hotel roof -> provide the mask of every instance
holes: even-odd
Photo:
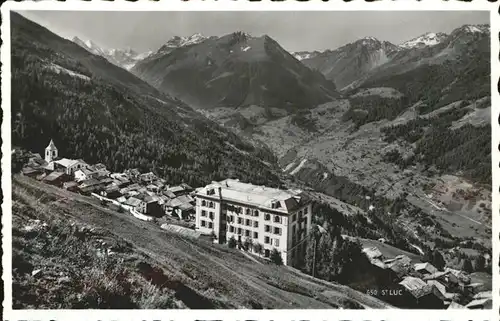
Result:
[[[220,182],[213,182],[197,192],[197,195],[202,196],[206,196],[219,199],[218,189],[220,188],[222,200],[223,199],[256,206],[269,208],[274,210],[286,212],[295,208],[299,205],[301,190],[284,190],[262,186],[259,186],[247,183],[243,183],[236,179],[227,179]],[[277,204],[277,207],[273,207],[273,204]],[[212,190],[212,194],[209,192]]]

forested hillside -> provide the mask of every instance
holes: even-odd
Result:
[[[27,20],[16,13],[12,13],[12,144],[42,153],[50,139],[54,139],[63,157],[82,158],[91,163],[102,162],[114,170],[138,167],[142,170],[152,170],[173,183],[184,181],[195,186],[226,177],[237,177],[257,183],[276,184],[280,181],[274,173],[274,155],[243,141],[234,134],[221,128],[216,124],[202,117],[184,104],[163,94],[124,70],[86,51],[70,41],[60,38],[41,26]]]

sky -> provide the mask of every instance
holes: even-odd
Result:
[[[322,12],[318,11],[282,12],[161,12],[58,11],[19,11],[23,16],[40,24],[59,35],[68,38],[77,36],[83,40],[90,40],[105,48],[131,48],[140,52],[155,51],[173,36],[187,36],[198,33],[208,36],[219,36],[238,31],[243,31],[255,36],[268,35],[275,39],[288,51],[305,51],[334,49],[364,37],[370,36],[397,44],[404,42],[427,32],[442,32],[449,33],[454,29],[465,24],[478,24],[489,23],[489,12],[483,11],[425,11],[402,12],[394,11],[382,11]]]

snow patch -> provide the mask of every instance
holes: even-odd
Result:
[[[300,164],[289,174],[294,175],[299,172],[299,170],[303,167],[307,160],[308,159],[303,159],[300,163]]]
[[[90,77],[87,76],[73,71],[65,68],[56,64],[51,63],[51,64],[48,68],[58,74],[63,73],[65,73],[71,76],[79,78],[85,80],[90,80]]]
[[[241,50],[244,52],[248,51],[248,50],[252,48],[249,46],[246,47],[242,48]]]

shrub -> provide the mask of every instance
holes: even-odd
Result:
[[[270,261],[277,265],[282,265],[283,263],[283,262],[280,251],[279,251],[275,248],[274,247],[270,255]]]
[[[235,248],[237,243],[234,237],[235,236],[231,236],[231,237],[228,241],[227,243],[229,248]]]

